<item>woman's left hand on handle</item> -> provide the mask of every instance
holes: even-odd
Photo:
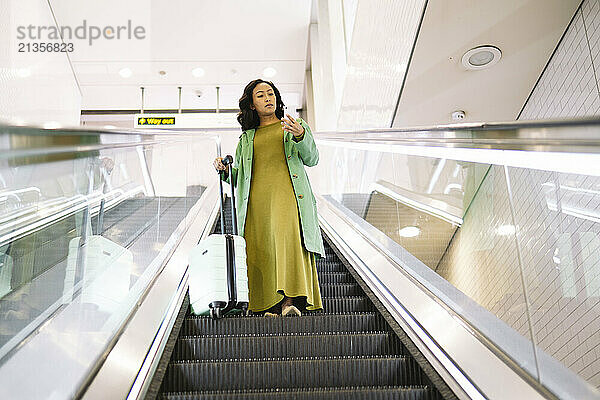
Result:
[[[281,123],[285,131],[291,132],[296,138],[300,137],[304,133],[304,129],[302,125],[295,120],[290,114],[286,114],[289,120],[283,119]]]

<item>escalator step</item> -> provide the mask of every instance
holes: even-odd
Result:
[[[325,284],[320,286],[321,294],[322,298],[334,297],[357,296],[364,296],[364,293],[359,285],[355,283],[348,283],[346,284]]]
[[[308,354],[312,357],[337,356],[361,356],[374,355],[379,356],[395,354],[408,355],[396,335],[392,332],[376,332],[362,333],[329,334],[290,334],[251,336],[240,335],[205,337],[180,337],[172,354],[171,361],[198,360],[243,359],[300,357]]]
[[[242,391],[237,390],[225,391],[203,392],[171,393],[163,393],[159,399],[164,400],[196,400],[200,399],[213,400],[235,399],[244,400],[273,399],[300,400],[408,400],[432,400],[437,399],[432,391],[426,387],[412,387],[391,386],[387,387],[334,387],[311,389],[295,389],[256,390]]]
[[[317,260],[316,264],[316,268],[318,272],[318,273],[325,272],[346,272],[347,270],[345,266],[339,261],[335,260]]]
[[[325,260],[338,260],[338,258],[337,256],[331,248],[325,247]]]
[[[129,200],[126,205],[120,207],[117,221],[109,212],[103,223],[103,236],[110,240],[123,246],[127,247],[150,226],[155,223],[157,215],[161,217],[177,202],[177,199],[160,197],[156,198],[146,198],[141,201],[135,201]]]
[[[324,241],[326,259],[317,258],[316,266],[323,304],[323,310],[303,312],[302,317],[286,317],[268,318],[258,315],[245,316],[229,314],[218,320],[202,316],[186,315],[175,344],[160,389],[159,399],[181,400],[204,399],[352,399],[440,400],[441,398],[397,335],[393,331],[331,247]],[[231,200],[226,198],[226,233],[231,233]],[[221,230],[217,220],[216,233]]]
[[[167,369],[163,385],[163,391],[189,391],[218,390],[225,387],[229,389],[292,388],[346,386],[375,386],[424,385],[423,379],[415,361],[406,357],[373,357],[331,358],[264,359],[252,361],[200,361],[171,363]]]
[[[231,334],[271,334],[294,333],[314,333],[334,331],[354,332],[369,331],[382,331],[390,329],[382,316],[374,312],[367,312],[358,314],[322,314],[304,315],[299,318],[267,318],[260,316],[243,317],[235,316],[226,316],[219,320],[214,320],[209,317],[199,316],[189,316],[185,319],[180,332],[182,336]]]
[[[322,298],[323,310],[313,311],[307,311],[307,313],[325,313],[329,314],[342,313],[355,312],[376,311],[375,307],[369,299],[365,296],[356,296],[354,297],[344,297]]]
[[[325,272],[323,273],[318,273],[318,277],[319,283],[324,284],[352,283],[356,282],[349,272]]]

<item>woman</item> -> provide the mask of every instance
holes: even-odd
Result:
[[[272,82],[257,79],[247,85],[239,102],[240,111],[237,117],[243,131],[237,146],[231,180],[237,189],[236,200],[238,232],[246,241],[249,292],[249,309],[254,312],[265,312],[264,316],[289,315],[301,315],[301,310],[322,310],[322,304],[316,268],[316,254],[326,257],[317,218],[316,203],[304,167],[317,165],[319,155],[310,128],[301,118],[295,120],[288,114],[288,119],[283,119],[284,107],[279,91]],[[219,157],[213,162],[216,170],[226,170]],[[229,183],[231,178],[225,173],[224,179]]]

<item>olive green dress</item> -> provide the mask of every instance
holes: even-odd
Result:
[[[254,139],[253,162],[244,236],[246,242],[249,292],[249,310],[256,312],[266,310],[279,303],[285,295],[289,297],[303,296],[297,304],[309,310],[322,309],[322,304],[314,254],[306,250],[303,244],[298,208],[284,152],[283,129],[279,121],[256,129]]]

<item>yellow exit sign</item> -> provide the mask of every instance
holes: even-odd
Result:
[[[175,123],[175,117],[139,117],[137,120],[137,124],[140,125],[174,125]]]

